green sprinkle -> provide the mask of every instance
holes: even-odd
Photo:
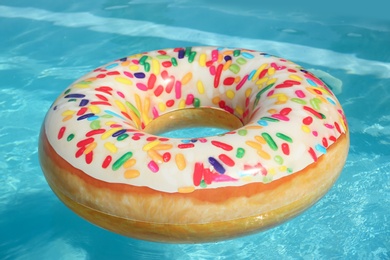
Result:
[[[120,141],[121,141],[127,138],[129,135],[125,133],[126,134],[123,134],[117,137],[117,140]]]
[[[119,169],[126,161],[132,157],[133,153],[131,152],[127,152],[118,159],[116,160],[112,166],[112,169],[115,171]]]
[[[238,134],[241,136],[246,136],[247,134],[247,130],[245,129],[240,129],[239,131],[238,129]]]
[[[159,59],[168,59],[171,57],[168,55],[157,55],[156,57]]]
[[[273,83],[269,85],[260,90],[257,94],[257,95],[255,96],[260,98],[261,95],[268,90],[273,87],[274,83]]]
[[[96,129],[100,129],[101,128],[100,121],[101,120],[95,120],[90,123],[90,128],[96,130]]]
[[[277,134],[276,132],[276,135],[277,137],[290,143],[294,142],[293,141],[292,138],[284,134],[278,132]]]
[[[270,183],[272,181],[272,177],[264,176],[263,179],[263,183]]]
[[[115,116],[109,114],[105,114],[100,117],[105,118],[111,118]]]
[[[245,154],[245,150],[242,148],[238,148],[236,153],[236,157],[239,158],[243,158],[243,157]]]
[[[146,62],[144,64],[144,68],[145,72],[149,72],[150,70],[150,63]]]
[[[305,105],[306,103],[307,102],[303,100],[298,98],[293,98],[290,100],[299,104]]]
[[[261,119],[265,121],[274,122],[279,122],[279,120],[275,118],[267,117],[262,117]]]
[[[280,165],[284,164],[283,163],[283,159],[280,155],[276,155],[274,158],[275,162]]]
[[[293,174],[293,169],[291,168],[287,168],[287,172],[291,174],[292,172]]]
[[[72,89],[67,89],[64,93],[64,95],[68,94],[71,90]]]
[[[195,108],[196,106],[196,108],[200,107],[200,99],[198,98],[194,98],[193,104]]]
[[[172,57],[171,60],[173,66],[177,66],[178,64],[176,58]]]
[[[193,62],[197,53],[194,51],[192,53],[191,51],[188,59],[188,62],[191,63]]]
[[[320,110],[319,102],[320,103],[322,102],[317,98],[312,98],[314,99],[310,99],[310,103],[315,110]]]
[[[142,56],[139,61],[140,66],[141,65],[144,65],[146,61],[148,58],[148,56]]]
[[[70,98],[72,99],[68,99],[68,102],[76,102],[78,100],[74,98]]]
[[[68,142],[72,140],[75,136],[74,134],[70,134],[67,138],[67,140]]]
[[[124,103],[139,117],[141,116],[139,111],[138,110],[134,105],[127,101]]]
[[[236,74],[239,73],[240,69],[240,67],[236,64],[232,64],[229,66],[229,70]]]
[[[240,55],[241,51],[239,50],[234,50],[233,52],[233,56],[236,57]]]
[[[276,151],[278,148],[276,144],[272,138],[268,133],[263,133],[261,134],[262,136],[265,140],[269,146],[272,150]]]
[[[206,188],[207,186],[206,182],[203,180],[201,180],[200,185],[201,188]]]
[[[185,50],[185,56],[188,57],[190,56],[191,50],[193,48],[189,47],[186,47]]]
[[[236,60],[238,64],[243,65],[247,63],[247,61],[243,58],[241,57]]]

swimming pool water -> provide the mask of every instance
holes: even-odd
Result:
[[[0,241],[0,259],[264,259],[390,259],[390,19],[387,14],[386,1],[356,2],[354,8],[331,1],[319,3],[319,9],[310,1],[297,1],[288,5],[277,5],[271,2],[243,1],[228,4],[224,1],[151,0],[147,1],[100,0],[47,2],[43,0],[19,2],[4,0],[0,2]],[[192,45],[232,46],[260,50],[292,60],[307,68],[328,73],[332,76],[323,78],[331,85],[341,79],[342,87],[337,87],[337,96],[346,113],[351,133],[350,154],[342,174],[328,194],[310,209],[288,222],[270,230],[246,237],[214,243],[188,245],[152,243],[119,236],[94,226],[75,215],[58,200],[47,185],[37,160],[37,143],[40,127],[47,110],[58,94],[76,79],[96,67],[114,59],[139,52],[163,48]]]

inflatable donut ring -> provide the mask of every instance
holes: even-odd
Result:
[[[339,175],[345,163],[349,147],[349,135],[345,116],[337,99],[323,82],[298,65],[285,59],[252,50],[209,47],[187,47],[146,52],[119,59],[100,67],[80,78],[64,91],[49,109],[41,131],[39,149],[40,161],[46,178],[53,191],[74,212],[98,226],[131,237],[160,242],[200,242],[222,240],[256,232],[279,224],[295,216],[312,205],[328,191]],[[225,134],[196,138],[168,138],[160,135],[165,131],[189,126],[216,127],[227,129]]]

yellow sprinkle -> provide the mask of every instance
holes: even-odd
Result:
[[[183,99],[181,100],[180,101],[178,107],[180,109],[182,109],[186,107],[185,100]]]
[[[136,159],[133,158],[128,160],[123,164],[124,168],[129,168],[135,165],[136,163]]]
[[[155,150],[168,150],[172,148],[173,146],[170,144],[158,144],[160,145],[156,145],[156,146],[152,148]]]
[[[267,80],[268,82],[268,77],[264,77],[262,78],[258,80],[257,80],[255,84],[257,85],[261,85],[265,83]]]
[[[111,136],[111,135],[119,130],[123,129],[121,128],[113,128],[107,131],[101,135],[101,139],[104,140]]]
[[[128,85],[132,85],[132,81],[130,79],[123,77],[116,77],[115,80],[120,83],[122,83]]]
[[[79,84],[74,84],[73,87],[81,89],[80,88],[82,89],[85,88],[89,88],[90,86],[91,85],[87,84],[77,83]]]
[[[253,89],[249,88],[245,91],[245,97],[248,98],[251,94],[252,90]]]
[[[198,80],[197,85],[197,87],[199,94],[203,94],[205,89],[202,81],[200,80]]]
[[[275,68],[274,67],[270,67],[267,72],[269,75],[273,75],[275,72]]]
[[[201,67],[205,67],[206,65],[206,58],[207,58],[205,53],[202,53],[199,58],[199,64]]]
[[[249,175],[245,176],[244,176],[239,179],[243,181],[246,182],[251,182],[253,180],[253,176]]]
[[[72,115],[69,115],[65,117],[61,120],[64,122],[70,120],[72,117]]]
[[[255,136],[255,139],[262,144],[266,144],[266,140],[261,136]]]
[[[189,72],[185,74],[181,80],[182,85],[184,85],[188,83],[192,78],[192,74],[193,73]]]
[[[137,170],[126,170],[124,174],[124,176],[126,179],[130,179],[138,177],[140,174],[141,173]]]
[[[280,171],[285,172],[287,169],[287,167],[283,165],[284,166],[280,166],[279,169]]]
[[[110,126],[117,123],[118,122],[112,121],[108,121],[104,123],[106,124],[104,125]]]
[[[84,154],[87,154],[94,150],[97,146],[97,142],[92,142],[92,143],[88,145],[84,151]]]
[[[158,104],[158,107],[161,112],[164,112],[166,110],[166,106],[165,103],[162,102]]]
[[[91,105],[88,107],[89,109],[92,113],[97,114],[101,112],[99,111],[101,111],[99,107],[95,105]]]
[[[266,152],[262,150],[257,150],[257,154],[261,157],[267,160],[271,159],[271,156]]]
[[[126,112],[126,107],[123,103],[118,100],[113,101],[115,102],[115,103],[122,112]]]
[[[276,172],[274,168],[270,168],[269,170],[268,168],[268,173],[272,175],[275,175]]]
[[[272,78],[268,80],[266,84],[267,86],[271,84],[274,84],[277,80],[277,78]]]
[[[130,65],[129,68],[131,71],[138,71],[139,70],[139,66],[137,65]]]
[[[143,150],[146,151],[147,151],[158,145],[160,142],[159,140],[154,140],[156,141],[153,141],[144,145]]]
[[[235,83],[236,83],[240,82],[241,78],[240,76],[236,76],[234,82]]]
[[[181,193],[190,193],[194,191],[195,189],[195,187],[191,186],[184,186],[186,187],[182,187],[178,188],[178,192]]]
[[[112,153],[116,153],[118,149],[117,148],[114,144],[110,142],[106,142],[104,145],[104,147]]]
[[[141,99],[139,95],[135,93],[134,95],[136,103],[136,108],[137,106],[138,111],[140,111],[142,115],[142,104]]]
[[[227,92],[226,90],[226,95],[229,99],[233,99],[235,95],[235,92],[232,90],[228,90]]]
[[[217,62],[220,63],[221,63],[222,59],[223,59],[223,55],[220,53],[219,52]]]
[[[151,150],[147,150],[149,151],[147,152],[149,156],[150,156],[152,160],[160,164],[163,163],[163,157],[155,150],[153,149],[149,149]]]
[[[257,70],[252,79],[252,81],[256,81],[254,80],[258,79],[258,77],[261,71],[265,69],[268,65],[269,64],[265,63],[261,65]]]
[[[256,142],[252,141],[246,141],[245,143],[249,146],[258,150],[261,150],[262,149],[262,145]]]
[[[232,62],[232,60],[228,60],[224,65],[223,67],[223,71],[227,70],[227,68],[228,70]]]
[[[220,101],[220,97],[214,97],[212,100],[213,104],[217,105]]]
[[[76,112],[71,110],[67,110],[65,111],[60,115],[65,116],[67,116],[72,115]]]
[[[259,130],[257,129],[261,129],[264,127],[257,125],[247,125],[249,126],[245,126],[245,129],[249,130],[252,129]]]
[[[300,81],[302,81],[302,78],[297,75],[293,74],[290,74],[289,77],[290,78],[293,80]]]
[[[152,70],[155,75],[159,75],[160,73],[160,64],[158,60],[154,59],[152,61]]]
[[[186,167],[186,161],[184,155],[180,153],[178,153],[175,157],[175,161],[177,166],[179,170],[184,170]]]
[[[145,97],[144,102],[144,108],[141,112],[143,121],[144,121],[146,126],[148,124],[153,120],[148,116],[147,112],[149,111],[150,107],[150,99],[149,97]]]
[[[129,110],[128,113],[132,120],[135,124],[138,129],[141,125],[141,122],[139,117],[131,110]]]
[[[243,110],[240,106],[238,106],[235,108],[236,112],[240,115],[243,115],[244,111]]]
[[[269,109],[267,112],[270,114],[276,114],[277,112],[277,110],[275,109]]]
[[[305,125],[302,125],[301,130],[302,128],[302,132],[303,131],[306,133],[310,133],[311,132],[309,127]]]
[[[344,121],[341,117],[339,117],[339,121],[341,124],[344,131],[346,131],[347,128]]]

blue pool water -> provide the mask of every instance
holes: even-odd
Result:
[[[32,1],[1,0],[0,5],[0,250],[0,259],[390,259],[390,20],[386,1],[374,0],[355,4],[354,9],[334,1],[324,1],[320,4],[315,1],[295,1],[287,6],[273,3],[260,4],[260,1],[240,1],[231,5],[223,1],[155,0],[140,0]],[[152,243],[119,236],[94,226],[75,215],[58,200],[47,185],[40,168],[37,156],[38,135],[45,113],[58,94],[76,79],[96,67],[119,57],[150,50],[189,45],[207,45],[240,47],[260,50],[292,60],[320,74],[329,73],[324,79],[333,85],[347,116],[351,133],[351,145],[349,157],[341,176],[329,193],[314,206],[293,220],[267,231],[246,237],[214,243],[188,245]]]

